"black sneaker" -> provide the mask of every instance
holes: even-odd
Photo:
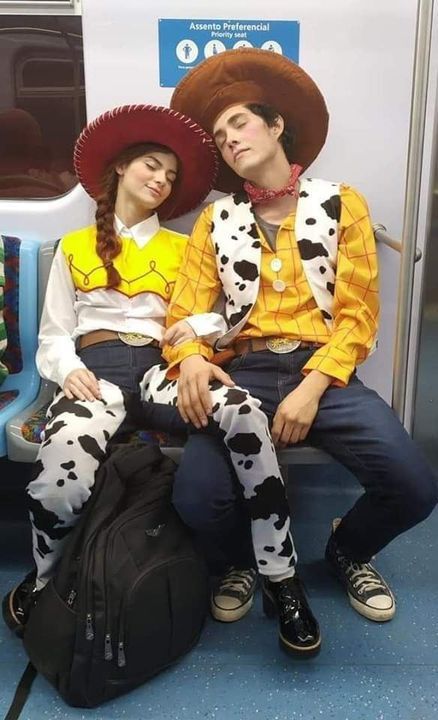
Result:
[[[273,582],[264,577],[263,588],[263,610],[268,617],[273,617],[278,613],[280,625],[279,640],[281,648],[291,655],[302,658],[313,657],[319,653],[321,644],[321,637],[318,623],[311,610],[304,592],[300,579],[296,576],[279,582]]]
[[[334,572],[346,589],[351,605],[358,613],[371,620],[378,622],[383,622],[392,619],[395,613],[396,607],[394,595],[383,578],[370,563],[361,563],[355,562],[343,554],[338,548],[335,540],[334,533],[341,520],[337,517],[332,523],[332,532],[327,545],[325,555],[326,559],[330,564]]]
[[[5,623],[17,636],[22,637],[30,612],[36,601],[38,594],[35,585],[36,572],[32,570],[21,583],[12,590],[3,598],[2,607],[3,618]]]
[[[212,593],[211,600],[211,613],[215,619],[224,622],[233,622],[242,618],[250,609],[252,605],[257,582],[257,573],[255,569],[238,569],[231,566],[226,574],[222,577],[217,589]]]

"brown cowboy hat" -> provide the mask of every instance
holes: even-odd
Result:
[[[102,177],[110,162],[123,150],[130,146],[142,143],[160,144],[170,149],[179,158],[180,168],[177,182],[170,196],[157,210],[160,217],[170,219],[184,214],[197,207],[204,199],[213,187],[218,167],[218,158],[215,144],[209,135],[195,122],[185,114],[165,107],[149,105],[125,105],[113,109],[102,114],[85,127],[76,143],[74,151],[74,168],[80,182],[91,197],[96,198],[102,190],[101,185]]]
[[[324,99],[316,84],[302,68],[282,55],[266,50],[251,48],[242,48],[228,51],[210,57],[192,70],[180,81],[173,94],[170,105],[174,110],[190,114],[206,131],[212,134],[214,122],[223,111],[234,105],[252,102],[268,104],[277,110],[294,136],[294,161],[305,169],[315,160],[325,142],[328,126],[328,113]],[[218,176],[214,188],[224,192],[235,192],[242,188],[243,180],[232,171],[221,159]]]

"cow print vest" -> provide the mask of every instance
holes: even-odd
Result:
[[[261,241],[255,220],[252,206],[245,192],[227,196],[213,204],[213,220],[211,232],[216,255],[218,271],[222,282],[225,299],[225,315],[229,331],[216,344],[218,350],[225,348],[244,326],[257,298],[259,288],[261,260]],[[316,302],[322,313],[327,326],[331,330],[333,317],[333,301],[338,243],[338,231],[341,208],[339,184],[317,179],[301,178],[300,182],[295,224],[296,239],[306,277]]]

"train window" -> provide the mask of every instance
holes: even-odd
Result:
[[[84,68],[82,34],[82,21],[80,15],[0,15],[0,198],[31,199],[57,197],[69,191],[77,182],[73,172],[72,155],[75,140],[86,122]]]
[[[29,91],[33,88],[37,88],[39,92],[44,92],[45,89],[51,88],[65,88],[74,86],[74,68],[72,63],[66,58],[35,58],[25,58],[21,66],[20,71],[19,83],[21,93]],[[44,78],[44,85],[41,84]]]

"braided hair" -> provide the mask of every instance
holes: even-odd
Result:
[[[112,261],[121,253],[121,243],[117,235],[114,225],[114,218],[119,180],[119,175],[116,168],[122,165],[128,165],[136,159],[154,151],[171,154],[171,150],[163,145],[148,143],[143,143],[131,146],[123,150],[108,166],[102,178],[101,183],[102,192],[96,199],[97,206],[95,215],[96,231],[96,252],[103,262],[107,275],[107,289],[116,287],[122,281],[119,274]]]

